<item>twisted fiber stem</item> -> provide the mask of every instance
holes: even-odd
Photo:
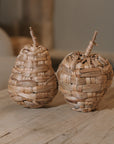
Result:
[[[33,44],[34,46],[38,46],[38,44],[36,36],[34,34],[32,27],[29,27],[30,31],[30,34],[32,38]]]
[[[98,33],[99,32],[95,31],[93,37],[91,41],[90,41],[85,53],[85,56],[89,56],[89,54],[90,54],[92,50],[94,45],[96,45],[95,40]]]

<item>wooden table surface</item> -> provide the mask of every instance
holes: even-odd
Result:
[[[51,104],[46,107],[48,108],[34,109],[28,109],[18,105],[10,99],[7,90],[2,90],[0,93],[0,144],[114,144],[114,80],[111,88],[110,88],[100,104],[98,110],[93,112],[87,113],[72,111],[70,106],[64,102],[63,96],[60,94],[57,95]]]

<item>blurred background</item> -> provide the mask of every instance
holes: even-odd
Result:
[[[12,67],[15,61],[15,56],[17,56],[21,48],[26,44],[31,44],[32,42],[30,36],[28,26],[32,26],[34,30],[39,42],[50,50],[50,54],[52,58],[53,66],[56,71],[59,64],[63,58],[66,54],[72,51],[85,51],[89,41],[91,40],[94,30],[96,30],[99,32],[96,40],[99,46],[94,48],[93,52],[96,52],[109,59],[114,68],[114,65],[114,24],[114,20],[113,16],[114,12],[114,0],[95,0],[97,1],[89,0],[41,0],[0,0],[0,75],[0,79],[3,82],[0,84],[0,88],[6,88],[9,75]]]

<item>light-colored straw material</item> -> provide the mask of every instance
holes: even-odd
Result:
[[[90,54],[91,50],[90,45],[89,46],[89,51],[87,48],[86,53],[77,52],[73,52],[67,55],[63,60],[59,66],[57,73],[58,80],[59,84],[59,90],[62,92],[67,103],[71,104],[74,108],[73,109],[77,111],[88,112],[97,109],[99,103],[101,99],[106,92],[107,90],[110,86],[112,81],[113,75],[113,70],[111,65],[108,60],[104,58],[97,54]]]
[[[34,39],[34,37],[32,29],[30,29],[31,35],[34,40],[33,43],[33,46],[26,45],[20,52],[16,60],[15,66],[14,66],[11,74],[9,80],[8,85],[8,89],[9,93],[13,100],[17,102],[19,104],[24,105],[24,107],[36,108],[45,106],[45,105],[51,101],[56,94],[57,92],[57,80],[56,76],[52,67],[51,60],[48,50],[44,47],[36,42],[36,38]]]

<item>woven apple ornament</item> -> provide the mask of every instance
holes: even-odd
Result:
[[[101,99],[107,90],[110,86],[112,81],[113,75],[113,71],[112,67],[107,59],[104,58],[97,54],[90,54],[92,49],[94,45],[96,45],[95,41],[97,33],[98,32],[95,32],[93,38],[90,42],[87,48],[85,53],[79,52],[73,52],[67,55],[63,60],[59,66],[57,73],[58,80],[59,84],[59,90],[62,92],[67,103],[71,104],[73,107],[74,105],[73,109],[77,111],[88,112],[96,109]]]
[[[13,68],[11,75],[9,79],[8,86],[8,90],[10,95],[14,101],[15,101],[19,104],[24,105],[24,107],[37,108],[42,107],[51,101],[56,94],[57,92],[57,81],[53,68],[52,69],[51,59],[48,52],[47,48],[43,47],[43,46],[38,44],[34,35],[32,28],[30,26],[30,33],[33,41],[33,45],[32,46],[28,45],[25,46],[20,52],[16,60],[16,63],[14,67]]]

